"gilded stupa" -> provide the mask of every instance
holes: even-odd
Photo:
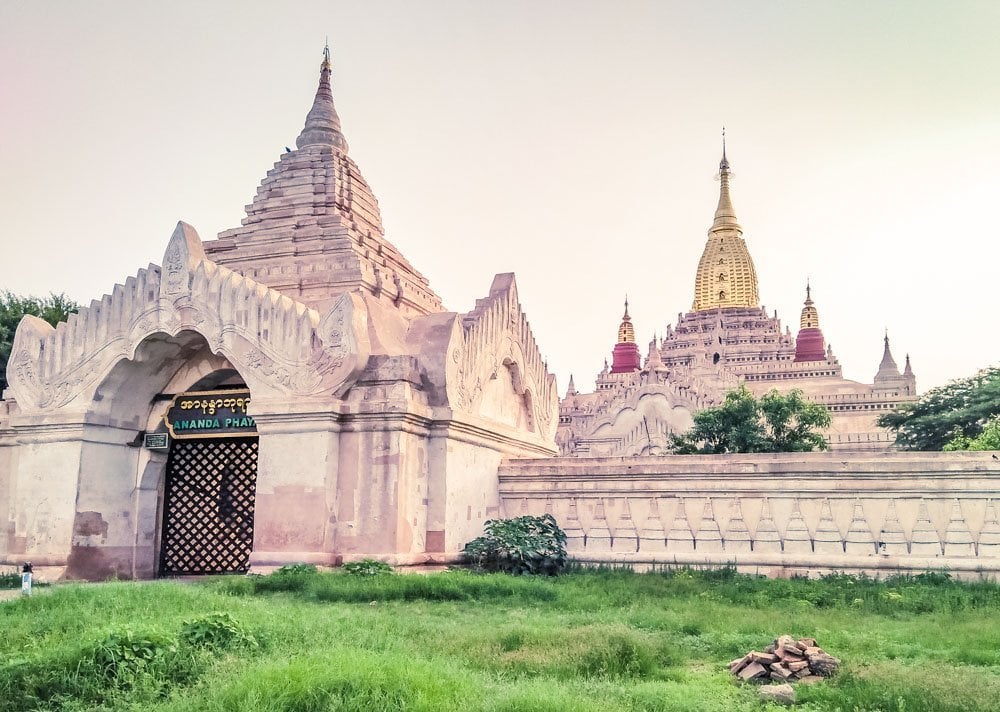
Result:
[[[723,152],[719,167],[720,195],[713,223],[708,233],[708,239],[699,264],[696,276],[694,302],[691,310],[696,312],[729,307],[742,307],[751,308],[760,306],[758,283],[754,264],[742,235],[743,231],[737,220],[730,193],[731,172],[725,149],[725,141],[723,137]]]

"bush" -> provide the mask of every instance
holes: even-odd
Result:
[[[199,648],[207,648],[218,651],[235,648],[250,649],[257,648],[259,644],[255,637],[246,630],[231,614],[223,612],[209,614],[195,619],[185,621],[181,628],[180,637],[183,642],[192,647]]]
[[[9,571],[0,571],[0,589],[13,589],[20,588],[22,584],[21,574],[14,570]]]
[[[394,573],[392,567],[387,563],[373,559],[365,559],[363,560],[344,564],[343,569],[347,574],[361,576],[371,576]]]
[[[161,668],[167,667],[167,661],[178,653],[177,641],[169,636],[155,631],[137,633],[127,629],[111,632],[94,646],[92,657],[95,673],[114,687],[128,687],[135,686],[139,678],[159,672]]]
[[[566,536],[550,513],[540,517],[524,516],[508,520],[490,520],[485,523],[485,534],[466,544],[463,553],[464,558],[476,567],[489,571],[523,574],[543,574],[554,575],[560,573],[566,566]]]

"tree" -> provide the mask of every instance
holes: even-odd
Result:
[[[960,438],[962,442],[975,439],[983,433],[991,418],[1000,414],[1000,367],[993,366],[982,370],[968,378],[956,380],[927,392],[916,401],[904,404],[895,411],[883,414],[878,420],[878,425],[895,432],[897,446],[910,450],[942,450],[948,444]]]
[[[694,415],[694,425],[686,434],[671,436],[671,450],[677,454],[762,453],[769,452],[804,452],[827,449],[825,438],[818,430],[829,426],[831,421],[829,413],[823,406],[806,401],[801,391],[795,389],[786,395],[773,390],[758,399],[744,386],[727,393],[722,405],[700,411]]]
[[[78,304],[62,293],[58,294],[51,293],[48,297],[19,296],[3,290],[0,294],[0,392],[7,387],[6,370],[16,328],[22,317],[26,315],[32,315],[41,318],[54,326],[61,321],[65,321],[71,313],[75,313],[79,308]]]
[[[1000,415],[991,417],[978,436],[971,438],[961,435],[957,435],[943,447],[943,451],[957,451],[962,450],[977,451],[1000,450]]]

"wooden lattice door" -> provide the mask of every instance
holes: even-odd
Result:
[[[258,438],[173,440],[168,458],[164,500],[163,531],[161,541],[160,576],[247,572],[253,541],[253,523],[258,451]]]

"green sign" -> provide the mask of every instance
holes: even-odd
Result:
[[[165,421],[172,437],[178,439],[191,438],[226,437],[257,434],[255,420],[247,412],[250,401],[250,394],[248,390],[233,390],[181,394],[175,397],[165,416]]]

